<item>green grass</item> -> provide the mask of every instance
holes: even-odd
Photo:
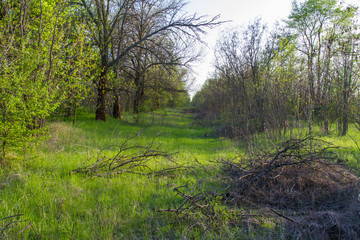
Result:
[[[161,149],[167,151],[175,153],[173,160],[181,164],[190,165],[194,164],[195,159],[203,164],[221,157],[234,155],[236,151],[235,144],[228,140],[222,140],[206,137],[211,132],[210,128],[195,126],[191,116],[174,111],[167,111],[154,114],[144,114],[137,125],[130,116],[126,116],[124,122],[110,119],[106,122],[100,122],[93,120],[93,116],[88,116],[79,120],[74,127],[71,122],[54,122],[49,125],[51,137],[37,148],[36,154],[31,155],[25,160],[25,164],[13,164],[12,169],[2,170],[0,180],[4,183],[1,191],[0,218],[16,214],[23,214],[20,220],[28,220],[33,224],[31,228],[23,232],[18,238],[31,239],[157,239],[168,239],[181,238],[185,233],[186,226],[177,226],[173,224],[174,217],[166,213],[158,213],[157,210],[172,207],[179,203],[180,199],[172,189],[176,186],[181,186],[188,182],[193,183],[209,177],[202,172],[180,172],[173,178],[168,177],[144,176],[125,174],[109,179],[91,178],[69,173],[84,162],[95,158],[100,150],[111,145],[120,145],[128,136],[132,136],[142,130],[141,137],[134,139],[134,144],[145,145],[149,144],[155,136],[159,134],[155,141],[156,145],[161,145]],[[170,165],[167,161],[151,163],[153,168]],[[14,174],[20,174],[22,178],[15,181],[7,181],[8,177]],[[117,153],[115,148],[106,154],[113,155]],[[21,229],[27,223],[20,223],[17,227]]]
[[[176,186],[181,186],[185,184],[202,186],[203,182],[217,173],[217,169],[211,172],[202,171],[196,162],[210,166],[212,161],[221,158],[232,158],[240,154],[245,154],[244,146],[229,140],[214,138],[211,128],[195,125],[191,115],[172,110],[168,110],[149,114],[140,115],[136,124],[132,116],[124,115],[124,120],[120,121],[109,118],[107,122],[100,122],[93,120],[94,116],[86,114],[79,119],[74,127],[71,121],[53,122],[49,124],[50,138],[37,147],[34,154],[28,154],[25,160],[21,159],[15,160],[10,168],[0,169],[0,218],[17,214],[24,214],[17,220],[28,220],[14,225],[12,239],[182,239],[186,236],[197,236],[196,230],[189,233],[185,222],[177,222],[173,214],[156,212],[178,205],[182,199],[172,190]],[[176,153],[172,159],[178,163],[196,167],[194,171],[182,171],[173,176],[146,176],[127,174],[107,179],[94,177],[89,178],[79,174],[69,174],[87,160],[95,159],[100,150],[109,146],[121,144],[127,137],[136,135],[141,130],[141,137],[133,139],[133,144],[146,145],[158,134],[155,143],[161,145],[162,150]],[[351,126],[349,133],[355,141],[351,140],[349,136],[339,137],[334,131],[329,135],[324,135],[318,129],[316,135],[343,147],[338,150],[340,155],[347,158],[352,165],[357,166],[360,155],[355,142],[360,142],[360,133]],[[201,237],[205,239],[240,238],[241,229],[226,227],[225,219],[223,232],[208,232]],[[151,167],[155,169],[173,165],[169,161],[159,160],[151,162]],[[14,234],[27,226],[31,222],[33,226],[18,235]],[[109,156],[117,153],[116,147],[106,152]],[[217,188],[216,182],[203,187]],[[265,142],[264,136],[260,135],[256,140]],[[20,175],[17,179],[12,179],[15,173]],[[264,226],[274,227],[269,223],[264,222]]]

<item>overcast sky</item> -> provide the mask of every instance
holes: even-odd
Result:
[[[201,62],[195,64],[193,68],[196,81],[195,90],[199,90],[201,86],[213,71],[213,65],[214,47],[221,31],[222,30],[235,26],[246,26],[256,18],[261,17],[264,23],[266,23],[271,30],[276,21],[280,22],[288,17],[291,11],[292,0],[189,0],[189,3],[186,10],[190,13],[198,13],[198,15],[206,15],[213,16],[220,15],[222,21],[226,21],[231,20],[232,22],[224,24],[220,27],[208,31],[208,33],[203,40],[207,43],[209,47],[205,48],[204,56]],[[343,0],[343,2],[350,4],[359,3],[359,0]],[[192,96],[195,93],[191,93]]]

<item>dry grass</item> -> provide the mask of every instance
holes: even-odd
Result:
[[[80,132],[79,128],[74,127],[71,125],[66,123],[60,122],[54,122],[50,124],[49,123],[48,131],[49,129],[50,137],[45,143],[48,149],[57,150],[61,150],[63,149],[65,145],[69,145],[77,143],[84,141],[84,135]]]

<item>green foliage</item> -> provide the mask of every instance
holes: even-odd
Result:
[[[17,2],[13,4],[6,3],[5,15],[0,22],[0,49],[2,53],[0,57],[0,106],[1,112],[0,131],[1,157],[3,164],[8,151],[23,149],[30,143],[42,140],[42,136],[45,119],[57,108],[66,97],[70,96],[77,101],[82,98],[86,91],[85,77],[88,71],[93,68],[91,54],[85,38],[82,34],[83,28],[78,25],[78,32],[72,31],[74,35],[70,38],[66,31],[71,19],[69,8],[64,1],[31,1],[28,6]]]
[[[2,65],[0,82],[1,81],[0,103],[2,112],[0,128],[1,133],[0,137],[3,148],[2,157],[5,158],[5,147],[14,147],[21,148],[25,142],[30,142],[38,137],[39,122],[37,121],[46,117],[57,107],[56,100],[58,97],[57,93],[53,91],[51,82],[47,82],[46,68],[38,69],[39,64],[45,64],[44,62],[36,61],[39,54],[31,49],[26,48],[16,51],[16,59],[9,62],[5,60]],[[35,80],[33,77],[34,73],[36,76]],[[40,57],[38,59],[44,59]]]

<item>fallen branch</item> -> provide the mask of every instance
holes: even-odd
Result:
[[[96,159],[94,162],[88,161],[78,168],[69,173],[81,173],[88,176],[106,177],[110,177],[126,173],[141,175],[168,175],[174,172],[186,169],[186,167],[179,165],[159,170],[153,169],[150,163],[152,160],[156,160],[160,158],[171,160],[171,156],[175,154],[160,150],[161,145],[155,145],[155,140],[157,137],[156,135],[149,144],[144,146],[135,144],[130,144],[130,142],[136,138],[140,137],[141,131],[135,135],[127,138],[122,144],[111,146],[101,150],[98,154]],[[114,149],[117,149],[117,153],[109,157],[107,152]],[[173,160],[172,163],[176,164]]]
[[[32,228],[33,224],[27,220],[16,220],[23,216],[23,214],[17,214],[9,216],[0,219],[0,239],[11,239],[29,229]],[[22,223],[29,223],[24,227],[20,230],[17,229],[21,226],[18,225]]]
[[[271,208],[267,208],[272,212],[276,214],[276,215],[289,221],[293,223],[297,224],[301,225],[299,224],[302,224],[286,216]]]

